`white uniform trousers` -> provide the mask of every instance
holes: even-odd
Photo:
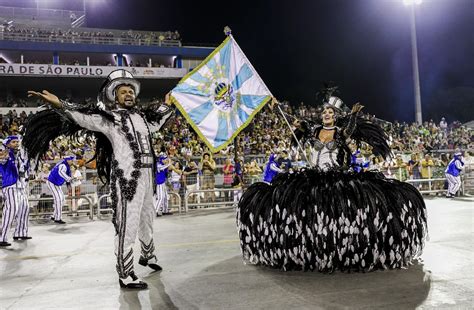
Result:
[[[150,259],[154,257],[155,246],[153,240],[153,223],[155,215],[155,210],[153,204],[153,172],[151,168],[142,168],[140,176],[137,181],[138,184],[132,201],[128,201],[121,195],[121,191],[119,186],[115,183],[118,200],[116,212],[116,228],[118,233],[115,237],[115,253],[117,257],[117,263],[116,267],[120,278],[126,278],[134,271],[133,256],[133,246],[135,242],[137,234],[141,244],[141,255],[146,259]]]
[[[454,196],[460,188],[461,186],[461,177],[459,176],[454,176],[450,174],[446,173],[446,178],[448,182],[448,194],[450,194]]]
[[[240,187],[235,187],[235,190],[233,191],[234,203],[235,207],[238,204],[243,194],[243,191],[241,187],[239,186]]]
[[[156,186],[156,193],[154,197],[154,204],[155,212],[158,213],[167,213],[169,212],[168,201],[168,191],[167,187],[165,183],[157,185]]]
[[[16,227],[14,233],[14,237],[24,237],[28,236],[28,226],[29,206],[25,189],[21,188],[18,188],[14,185],[2,189],[4,200],[1,241],[7,242],[7,238],[8,232],[15,218],[16,220]]]
[[[64,205],[65,201],[65,197],[63,192],[61,188],[61,186],[58,186],[47,180],[47,184],[49,188],[52,193],[53,199],[53,203],[54,211],[53,216],[55,221],[61,220],[62,216],[62,209]]]

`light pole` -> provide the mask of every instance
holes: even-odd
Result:
[[[418,55],[417,49],[416,26],[416,20],[415,9],[416,5],[421,4],[422,0],[403,0],[404,4],[410,7],[411,14],[410,18],[411,24],[411,37],[412,55],[413,75],[414,87],[415,109],[415,116],[417,124],[422,125],[422,113],[421,102],[420,85],[419,78]]]
[[[85,22],[86,24],[87,22],[87,13],[86,9],[87,11],[86,4],[86,0],[83,0],[83,11]]]

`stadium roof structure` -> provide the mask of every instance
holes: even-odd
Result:
[[[134,54],[144,54],[173,55],[180,55],[183,57],[188,57],[205,58],[215,49],[212,47],[172,47],[150,46],[117,45],[88,44],[76,43],[59,43],[19,41],[8,41],[4,40],[1,45],[3,50],[39,51],[71,52],[84,53],[111,53]]]
[[[474,120],[471,120],[471,121],[464,123],[463,126],[465,126],[465,127],[470,129],[474,129]]]

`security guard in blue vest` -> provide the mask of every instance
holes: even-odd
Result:
[[[52,193],[54,201],[53,205],[54,209],[54,213],[52,219],[55,223],[62,224],[66,223],[61,219],[62,215],[62,209],[65,201],[64,194],[61,188],[61,186],[65,183],[69,185],[72,179],[71,174],[70,163],[76,158],[73,156],[67,156],[62,160],[55,165],[51,171],[48,178],[47,184]]]
[[[10,246],[7,240],[8,232],[14,220],[16,219],[16,226],[13,237],[14,240],[26,240],[31,238],[28,234],[28,226],[29,206],[27,196],[27,182],[29,167],[29,161],[25,153],[20,150],[20,142],[18,136],[9,136],[4,140],[3,145],[7,148],[0,152],[0,172],[2,176],[2,191],[4,199],[4,204],[2,222],[2,229],[0,243],[0,247]]]
[[[274,177],[276,177],[278,173],[282,173],[285,171],[284,170],[280,168],[280,165],[278,161],[278,156],[274,155],[276,154],[271,154],[269,158],[269,160],[266,166],[265,167],[263,175],[263,182],[270,184],[271,184],[272,181]]]
[[[160,216],[164,214],[169,214],[168,203],[168,191],[166,183],[167,178],[168,174],[168,167],[170,167],[171,163],[166,154],[163,153],[159,155],[156,166],[155,182],[156,184],[156,192],[154,196],[154,205],[157,216]]]
[[[448,190],[446,196],[448,198],[454,198],[457,192],[461,186],[461,173],[464,168],[464,163],[462,159],[462,153],[458,150],[454,155],[453,159],[449,163],[445,171],[445,175],[448,182]]]

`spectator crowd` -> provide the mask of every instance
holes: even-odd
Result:
[[[180,42],[181,37],[178,31],[154,32],[135,31],[131,30],[125,31],[95,30],[97,29],[80,30],[73,28],[55,28],[49,29],[45,28],[23,27],[18,27],[12,26],[0,31],[0,39],[4,39],[20,41],[37,41],[48,42],[71,43],[115,44],[136,45],[160,45],[167,42]]]
[[[245,185],[261,180],[262,170],[270,153],[284,154],[287,158],[286,170],[293,164],[302,161],[299,153],[291,150],[290,146],[291,132],[283,119],[276,109],[271,109],[267,106],[258,113],[248,128],[239,135],[236,142],[217,154],[211,154],[204,143],[186,122],[184,117],[178,113],[163,129],[152,134],[156,153],[166,152],[173,163],[168,180],[172,191],[182,194],[184,190],[201,189],[212,189],[216,187],[230,188],[241,183]],[[444,170],[450,159],[450,153],[455,149],[470,150],[474,149],[474,136],[472,130],[455,121],[448,124],[443,117],[439,123],[430,120],[421,125],[403,123],[399,122],[390,123],[377,120],[372,116],[365,115],[381,123],[388,135],[390,144],[395,155],[392,159],[377,158],[370,154],[370,149],[364,145],[358,155],[358,161],[365,163],[368,169],[377,169],[389,176],[402,180],[412,179],[444,177]],[[75,141],[71,141],[64,136],[56,139],[45,156],[44,162],[51,164],[58,161],[64,154],[72,152],[77,155],[77,166],[95,169],[95,163],[92,159],[94,154],[95,142],[93,138],[85,136]],[[14,108],[0,117],[1,138],[19,133],[28,115],[24,112],[18,113]],[[281,105],[284,112],[300,119],[317,120],[318,114],[316,108],[302,105],[295,108],[286,102]],[[211,202],[215,199],[213,195],[207,194],[196,198]],[[238,148],[237,153],[234,149],[235,144]],[[234,161],[236,152],[238,162]],[[243,176],[243,180],[239,181],[238,178]]]

